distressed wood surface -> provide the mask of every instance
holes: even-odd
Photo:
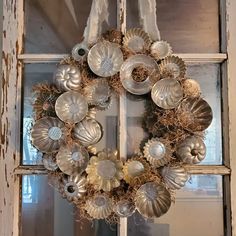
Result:
[[[127,120],[126,113],[127,105],[126,92],[125,92],[119,96],[119,138],[118,136],[119,143],[119,147],[120,155],[121,159],[125,161],[127,157]],[[124,34],[126,31],[126,18],[127,20],[126,13],[126,0],[117,0],[117,28]],[[127,218],[120,218],[119,235],[120,236],[127,236]]]
[[[21,63],[18,63],[17,59],[17,55],[21,53],[23,33],[23,27],[21,23],[23,22],[23,0],[11,0],[13,1],[3,0],[3,32],[2,65],[1,96],[1,132],[0,155],[0,184],[1,188],[0,195],[0,235],[3,236],[19,236],[19,214],[20,198],[19,177],[15,175],[13,171],[20,164],[20,120],[21,104],[20,100],[21,90]]]
[[[236,29],[235,25],[236,25],[236,0],[226,0],[227,5],[226,8],[227,12],[226,16],[227,36],[228,67],[228,87],[227,85],[228,90],[228,94],[229,128],[229,147],[230,165],[232,169],[231,174],[230,180],[231,194],[232,226],[232,236],[236,236],[236,197],[235,199],[236,193],[236,153],[236,96],[235,94],[236,84]]]
[[[189,174],[200,174],[219,175],[229,175],[231,172],[232,171],[228,168],[224,166],[220,165],[186,165],[185,167]],[[15,169],[14,172],[15,174],[22,175],[42,174],[47,174],[47,170],[43,167],[45,166],[35,165],[23,165],[25,166],[20,166]]]
[[[39,174],[41,175],[46,174],[49,172],[43,167],[45,166],[37,165],[23,165],[25,166],[20,166],[14,169],[14,174],[19,175],[30,175]]]
[[[181,57],[186,63],[220,63],[227,59],[227,54],[225,53],[217,53],[207,54],[199,53],[201,54],[194,53],[196,54],[190,53],[185,53],[181,54],[173,54],[173,55]],[[57,62],[70,55],[68,54],[22,54],[17,57],[25,63],[57,63]]]
[[[186,165],[185,167],[188,173],[191,174],[199,174],[204,175],[202,174],[213,175],[229,175],[231,172],[232,171],[228,168],[224,166],[218,165]]]

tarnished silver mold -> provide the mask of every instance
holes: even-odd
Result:
[[[130,217],[135,211],[135,207],[134,203],[128,200],[122,200],[118,202],[117,203],[114,208],[114,212],[120,217]]]
[[[89,155],[87,149],[82,146],[77,145],[79,144],[74,144],[74,145],[70,147],[62,146],[57,154],[56,158],[59,169],[64,173],[68,175],[72,175],[81,174],[86,168],[88,164],[89,160]]]
[[[162,108],[167,109],[172,109],[177,107],[180,102],[183,98],[183,92],[182,88],[180,84],[177,80],[170,78],[165,78],[156,82],[152,89],[151,95],[152,99],[156,105]]]
[[[107,77],[112,76],[119,72],[120,69],[123,62],[123,55],[121,50],[117,44],[108,42],[109,41],[104,41],[96,44],[91,48],[88,54],[88,63],[91,70],[97,75],[101,77]]]
[[[151,54],[158,60],[160,60],[166,57],[171,55],[172,53],[172,49],[170,45],[170,44],[165,41],[158,41],[154,42],[151,46]]]
[[[171,158],[171,152],[170,148],[165,145],[164,144],[162,141],[157,138],[153,138],[147,141],[144,147],[144,156],[150,164],[156,167],[164,166],[166,164],[170,162]]]
[[[89,50],[86,44],[82,43],[77,43],[79,44],[76,44],[73,48],[71,53],[74,60],[79,61],[80,61],[87,57],[87,55],[89,51]]]
[[[65,65],[59,65],[55,73],[54,74],[54,80],[57,87],[58,88],[63,91],[77,90],[81,88],[81,74],[79,68],[75,67],[77,66]]]
[[[110,87],[106,79],[95,79],[97,80],[93,80],[93,82],[85,87],[84,90],[84,94],[89,104],[93,105],[97,105],[105,103],[109,98],[111,96],[111,92]]]
[[[77,174],[75,175],[73,175],[65,177],[62,180],[62,192],[65,196],[69,202],[75,202],[85,194],[86,190],[86,186],[87,182],[85,177]]]
[[[121,82],[124,88],[129,92],[133,94],[140,95],[146,94],[146,93],[150,92],[156,80],[158,80],[160,75],[159,68],[157,64],[154,59],[148,56],[142,54],[138,54],[130,57],[124,62],[121,68],[120,73]],[[134,69],[138,67],[138,66],[142,66],[143,67],[148,71],[150,75],[142,81],[140,82],[134,80],[132,76],[132,73]]]
[[[166,213],[169,209],[171,205],[171,196],[167,189],[162,185],[154,182],[148,182],[140,187],[137,192],[135,198],[135,204],[137,209],[139,213],[145,217],[151,218],[158,217],[159,217]]]
[[[87,200],[86,203],[85,208],[87,212],[92,218],[97,219],[104,219],[111,215],[111,214],[113,210],[113,204],[111,200],[105,195],[101,194],[97,194],[92,198]]]
[[[192,164],[197,164],[201,162],[205,158],[206,154],[206,147],[203,141],[200,137],[194,136],[189,136],[177,146],[177,150],[176,153],[179,158],[185,163]]]
[[[59,119],[51,117],[45,117],[36,121],[36,122],[32,128],[31,132],[31,136],[32,144],[40,151],[44,153],[50,153],[58,150],[63,143],[64,145],[65,131],[64,123],[59,120]]]
[[[185,113],[191,115],[192,119],[192,123],[191,121],[186,128],[187,128],[193,131],[202,131],[208,128],[212,121],[213,117],[213,115],[212,110],[210,106],[204,99],[200,98],[185,98],[181,103],[178,109],[180,113]]]
[[[185,64],[183,60],[177,56],[167,56],[161,61],[160,66],[160,70],[162,74],[167,72],[173,74],[171,75],[175,78],[182,78],[184,77],[186,72],[186,68]]]
[[[45,153],[42,158],[42,161],[45,168],[50,171],[56,171],[58,168],[58,166],[56,162],[55,157],[51,154],[47,154]]]
[[[188,179],[187,171],[186,171],[184,167],[180,166],[164,166],[161,170],[161,174],[165,182],[165,183],[168,187],[169,188],[173,190],[179,189],[185,186],[185,184]]]
[[[73,134],[76,139],[78,139],[81,144],[85,146],[89,146],[97,143],[102,137],[102,128],[100,124],[94,119],[90,118],[85,118],[80,122],[76,124],[73,130]]]
[[[82,120],[86,115],[88,111],[88,105],[86,100],[80,93],[73,91],[68,91],[59,96],[55,104],[55,110],[58,117],[63,121],[67,123],[76,123]]]
[[[142,52],[149,49],[149,48],[151,44],[151,40],[148,34],[143,30],[139,28],[135,28],[128,30],[125,35],[123,41],[123,45],[131,50],[131,51],[136,52]]]

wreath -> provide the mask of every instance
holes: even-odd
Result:
[[[80,210],[81,216],[90,219],[105,219],[110,222],[117,222],[120,217],[129,217],[137,210],[142,216],[150,218],[159,217],[167,212],[174,198],[174,191],[183,187],[188,179],[188,175],[185,168],[185,164],[197,164],[204,159],[206,152],[204,141],[204,131],[210,124],[212,120],[212,110],[206,101],[201,98],[201,92],[199,84],[194,80],[185,76],[186,68],[184,61],[179,57],[172,55],[171,45],[164,41],[158,41],[152,42],[149,36],[144,30],[136,28],[128,31],[123,35],[120,31],[112,30],[102,35],[96,43],[88,46],[82,42],[74,46],[70,56],[62,60],[55,71],[53,84],[42,83],[34,87],[35,99],[33,105],[35,117],[35,122],[31,131],[32,144],[43,154],[43,164],[53,178],[54,187],[70,202],[74,203]],[[138,96],[145,96],[147,103],[146,110],[143,116],[143,124],[149,136],[148,140],[140,144],[141,150],[125,161],[120,156],[118,151],[105,149],[97,152],[93,145],[101,140],[103,132],[103,128],[96,119],[96,111],[109,109],[112,101],[111,97],[114,93],[118,96],[125,91]]]

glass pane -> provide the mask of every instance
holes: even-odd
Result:
[[[201,235],[214,236],[224,236],[223,213],[222,184],[222,176],[217,176],[199,175],[197,176],[192,176],[189,183],[181,190],[177,191],[175,201],[167,213],[159,218],[152,220],[144,220],[138,213],[128,219],[128,236],[197,236]]]
[[[201,0],[156,0],[157,4],[157,22],[160,32],[162,40],[168,41],[171,45],[175,53],[202,53],[219,52],[219,0],[207,0],[209,1]],[[127,28],[140,27],[138,7],[138,0],[127,1]]]
[[[56,69],[56,64],[26,64],[24,71],[24,100],[23,123],[23,143],[22,148],[23,158],[22,163],[25,165],[31,165],[42,164],[42,153],[38,152],[32,145],[30,139],[30,130],[32,126],[33,120],[33,113],[32,108],[33,98],[32,87],[37,84],[45,82],[52,83],[53,74]],[[101,140],[95,145],[98,151],[105,149],[103,148],[117,149],[117,137],[118,131],[117,124],[118,104],[118,100],[116,96],[112,96],[112,103],[108,110],[102,111],[98,111],[96,116],[96,120],[102,125],[103,129],[103,136]]]
[[[207,65],[196,65],[188,66],[187,72],[187,76],[191,77],[200,83],[201,88],[203,97],[210,105],[213,111],[213,120],[210,126],[206,131],[206,137],[204,141],[207,147],[207,153],[205,159],[199,164],[222,164],[222,144],[221,137],[222,139],[221,130],[221,111],[220,70],[220,66],[215,64],[209,64]],[[145,110],[145,100],[148,98],[127,94],[127,109],[128,139],[127,148],[129,157],[140,150],[140,146],[147,137],[147,135],[142,128],[142,116]]]
[[[206,137],[204,141],[207,147],[207,154],[205,159],[200,164],[222,164],[222,151],[221,116],[221,87],[220,70],[220,66],[216,64],[210,65],[198,65],[188,67],[187,75],[199,82],[201,87],[203,97],[210,105],[213,111],[213,121],[209,127],[206,131]]]
[[[33,97],[32,87],[40,83],[47,83],[45,82],[52,83],[53,73],[56,68],[56,64],[26,64],[24,68],[24,91],[23,124],[23,131],[22,148],[23,158],[22,163],[25,165],[29,165],[42,164],[42,154],[39,152],[32,146],[30,138],[30,130],[32,126],[33,120],[33,113],[32,109]]]
[[[21,227],[22,231],[21,236],[82,236],[117,236],[117,231],[116,226],[112,226],[106,223],[102,220],[97,220],[93,222],[90,222],[86,220],[82,220],[79,216],[79,211],[71,204],[66,200],[61,198],[60,194],[55,191],[52,187],[48,185],[48,180],[47,176],[37,176],[34,175],[30,176],[22,176],[22,209],[21,220],[22,224]]]
[[[82,40],[84,30],[90,11],[92,0],[25,0],[25,53],[69,53],[74,45]],[[111,28],[116,28],[116,0],[109,0],[109,26],[104,25],[104,30]]]

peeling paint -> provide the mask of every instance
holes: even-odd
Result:
[[[2,67],[1,90],[1,123],[0,140],[0,186],[2,186],[0,197],[1,211],[0,218],[0,222],[8,222],[0,227],[0,235],[2,236],[19,235],[19,221],[18,217],[19,213],[19,177],[13,174],[13,170],[20,164],[20,158],[18,154],[20,143],[20,94],[21,78],[21,73],[18,73],[17,70],[21,71],[21,64],[18,63],[17,58],[18,54],[21,50],[23,30],[23,0],[3,0],[3,28],[2,35],[3,39],[2,43],[3,47],[2,56]]]
[[[7,169],[7,165],[5,163],[5,182],[6,182],[8,189],[9,187],[8,176]]]

